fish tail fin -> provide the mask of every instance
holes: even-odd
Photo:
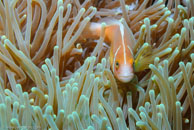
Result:
[[[101,24],[99,23],[89,22],[83,31],[80,37],[80,39],[89,39],[87,38],[98,39],[100,36],[101,28]]]

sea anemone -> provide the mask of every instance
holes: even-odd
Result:
[[[0,0],[0,129],[51,129],[55,130],[70,129],[103,129],[125,130],[144,129],[148,130],[173,129],[194,129],[194,17],[194,0],[118,0],[84,0]],[[102,23],[102,30],[101,35],[98,40],[84,37],[85,29],[90,22],[95,22],[105,17],[110,17],[120,20],[130,35],[128,36],[130,40],[134,45],[133,51],[135,60],[134,62],[135,78],[129,83],[121,83],[114,76],[110,68],[109,57],[109,44],[104,43],[104,35],[103,30],[106,25]]]

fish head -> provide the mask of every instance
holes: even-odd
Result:
[[[119,47],[117,51],[113,57],[112,61],[111,68],[113,72],[113,73],[118,80],[124,83],[130,82],[133,78],[134,76],[134,72],[133,67],[134,59],[132,55],[126,51],[126,53],[124,56],[123,53],[122,47]]]

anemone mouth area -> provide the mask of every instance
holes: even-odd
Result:
[[[79,129],[96,130],[124,130],[149,129],[160,130],[165,129],[170,130],[183,129],[194,130],[194,38],[194,4],[193,0],[84,0],[0,0],[0,130],[9,129],[41,129],[64,130],[68,129],[73,130]],[[123,24],[126,35],[125,39],[126,43],[130,43],[129,48],[133,54],[135,63],[133,67],[138,71],[133,74],[126,76],[119,75],[121,81],[112,73],[110,64],[111,48],[109,41],[117,39],[117,35],[111,39],[107,40],[107,28],[112,27],[111,20],[116,20],[120,25]],[[132,80],[130,83],[121,83]],[[100,23],[103,19],[106,23]],[[113,34],[114,30],[108,32]]]

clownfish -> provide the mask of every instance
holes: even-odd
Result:
[[[97,22],[90,22],[87,28],[84,32],[86,34],[87,32],[87,37],[92,38],[98,38],[100,37],[101,27],[101,23],[106,23],[105,30],[105,42],[111,43],[110,44],[110,62],[112,71],[115,77],[120,81],[124,83],[130,82],[134,76],[134,72],[133,68],[134,58],[133,54],[132,47],[133,46],[130,41],[129,36],[130,35],[123,25],[119,20],[107,18],[105,18]]]

